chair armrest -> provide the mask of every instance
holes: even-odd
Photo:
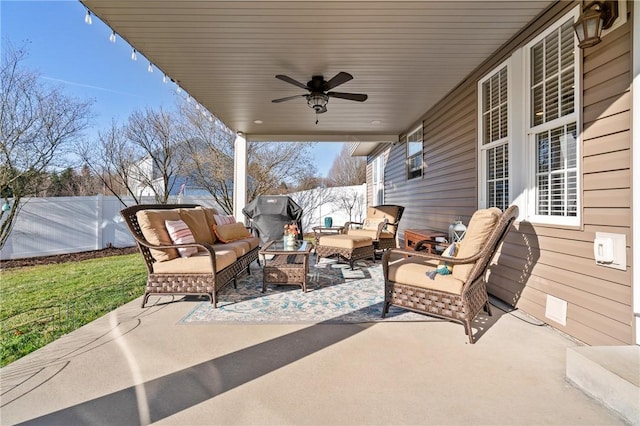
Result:
[[[388,223],[389,222],[385,219],[386,220],[381,221],[378,225],[376,233],[376,240],[379,240],[381,232],[387,227]]]
[[[345,222],[344,227],[345,231],[351,228],[351,225],[358,225],[362,226],[364,222],[360,222],[348,221],[350,222]]]
[[[466,264],[473,263],[483,256],[483,252],[481,251],[469,257],[463,258],[447,257],[433,253],[396,248],[385,251],[382,260],[383,264],[388,261],[391,254],[397,254],[411,257],[414,256],[429,260],[442,261],[455,265],[460,264]]]

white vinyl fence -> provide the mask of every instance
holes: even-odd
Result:
[[[119,213],[124,207],[116,197],[108,196],[92,196],[90,197],[58,197],[30,198],[23,202],[14,227],[5,245],[0,252],[0,259],[5,260],[97,250],[107,247],[128,247],[134,245],[134,241]],[[358,210],[352,213],[351,218],[342,206],[346,201],[336,203],[334,194],[341,194],[343,200],[351,200],[351,196],[366,199],[366,187],[362,186],[320,189],[289,194],[303,209],[303,232],[311,232],[311,226],[320,225],[326,216],[332,216],[334,225],[341,225],[348,220],[359,221],[364,215],[364,207],[358,206]],[[218,207],[212,197],[200,196],[182,196],[180,202],[191,203],[212,207]],[[152,198],[143,202],[154,203]],[[132,199],[125,202],[134,204]]]

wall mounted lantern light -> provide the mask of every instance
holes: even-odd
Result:
[[[584,49],[598,44],[601,40],[601,34],[603,29],[607,29],[611,27],[618,16],[618,0],[611,1],[592,1],[583,8],[582,13],[573,27],[578,38],[580,48]]]

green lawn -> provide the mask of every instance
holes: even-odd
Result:
[[[4,366],[66,334],[126,303],[144,294],[146,270],[140,254],[130,254],[68,263],[4,270],[0,274],[0,366]]]

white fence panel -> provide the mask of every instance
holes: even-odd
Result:
[[[135,244],[119,212],[125,207],[115,196],[92,196],[90,197],[55,197],[33,198],[24,200],[13,229],[5,245],[0,252],[0,260],[16,259],[96,250],[111,246],[118,247],[128,247]],[[325,216],[332,216],[334,225],[341,225],[350,220],[359,221],[363,218],[366,207],[360,206],[351,210],[351,217],[343,204],[354,197],[366,200],[366,186],[334,188],[320,188],[289,195],[303,208],[303,230],[310,233],[313,226],[322,225]],[[192,203],[210,207],[219,208],[212,196],[182,196],[169,202]],[[151,196],[145,203],[153,204],[154,200]],[[131,199],[124,202],[128,205],[135,203]]]
[[[345,222],[352,221],[358,222],[363,220],[366,216],[366,184],[361,185],[342,187],[320,188],[290,194],[291,198],[299,204],[303,209],[302,225],[304,233],[311,232],[314,226],[324,226],[324,220],[327,216],[332,218],[333,226],[342,226]]]

